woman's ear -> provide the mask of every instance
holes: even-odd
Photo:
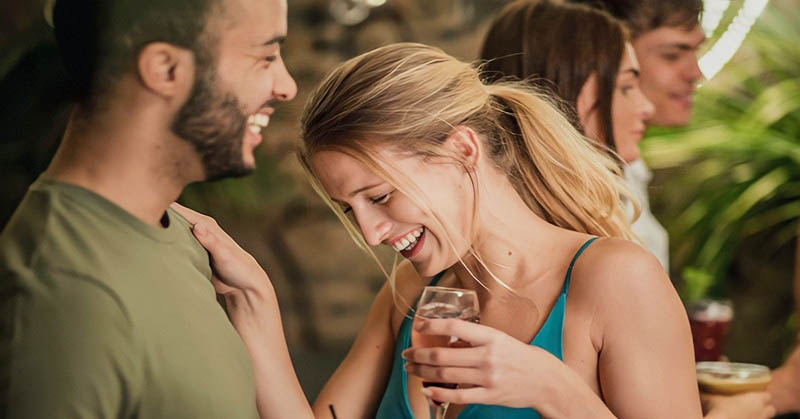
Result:
[[[598,100],[598,85],[596,73],[592,73],[584,83],[576,99],[576,111],[580,123],[586,136],[592,139],[598,139],[597,118],[594,114],[594,107]]]
[[[470,168],[476,168],[481,152],[481,141],[477,133],[471,127],[461,125],[453,128],[444,144],[453,151],[456,156]]]
[[[585,131],[592,122],[590,119],[590,115],[593,111],[594,105],[597,101],[597,73],[592,73],[583,84],[577,98],[575,100],[575,110],[578,114],[578,122],[580,122]]]
[[[188,95],[194,83],[195,71],[194,55],[189,50],[164,42],[154,42],[145,46],[139,54],[137,64],[139,75],[144,87],[152,92],[169,100],[175,99],[182,103]]]

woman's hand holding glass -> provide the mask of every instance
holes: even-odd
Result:
[[[467,343],[467,347],[410,348],[403,352],[403,356],[408,362],[406,369],[409,373],[430,381],[462,384],[463,388],[428,387],[423,391],[434,400],[445,403],[468,404],[489,404],[513,407],[535,407],[539,396],[546,393],[537,388],[544,382],[552,383],[560,367],[566,368],[558,359],[541,349],[524,343],[494,328],[456,319],[416,319],[413,332],[423,335],[438,335],[449,336]]]
[[[767,419],[775,416],[776,410],[771,404],[771,397],[769,393],[763,392],[749,392],[730,396],[710,395],[701,395],[705,419]]]
[[[477,295],[474,291],[462,289],[432,286],[424,288],[417,306],[414,320],[415,324],[430,319],[457,319],[470,322],[479,322],[479,305]],[[419,348],[452,347],[465,347],[466,343],[450,335],[421,334],[415,326],[412,331],[411,341],[412,347]],[[444,417],[449,404],[448,402],[441,402],[428,397],[430,407],[431,419],[439,419]],[[459,383],[452,383],[436,381],[426,381],[422,383],[425,388],[434,387],[456,388]]]

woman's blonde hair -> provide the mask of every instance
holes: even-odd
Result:
[[[543,219],[559,227],[599,236],[634,238],[623,210],[621,199],[630,195],[625,188],[616,162],[593,147],[556,108],[548,97],[521,83],[508,82],[486,85],[482,82],[477,68],[459,61],[436,48],[419,44],[401,43],[379,48],[346,61],[330,72],[308,101],[301,122],[302,147],[299,156],[314,188],[340,218],[356,242],[377,260],[357,228],[331,200],[314,174],[310,164],[311,157],[321,150],[334,150],[348,154],[367,166],[435,218],[446,231],[454,231],[431,208],[428,200],[410,177],[395,169],[376,150],[387,149],[424,157],[454,157],[443,145],[455,127],[466,126],[478,133],[484,143],[485,152],[496,166],[504,170],[517,191],[533,212]]]

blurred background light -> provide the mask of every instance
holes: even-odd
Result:
[[[701,25],[707,37],[711,37],[723,18],[725,11],[729,8],[731,1],[729,0],[705,0]]]
[[[726,30],[707,52],[699,60],[699,67],[706,80],[712,79],[734,55],[741,45],[750,29],[766,7],[768,0],[745,0],[736,16]],[[712,16],[703,16],[702,26],[708,37],[714,32],[727,6],[722,10],[723,3],[731,3],[727,0],[706,0],[707,13]]]

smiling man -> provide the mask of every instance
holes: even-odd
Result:
[[[46,172],[33,184],[0,237],[0,308],[3,320],[0,329],[1,417],[23,418],[92,417],[101,418],[257,418],[256,383],[248,353],[216,299],[207,252],[193,238],[189,223],[168,207],[190,182],[245,175],[255,168],[254,148],[261,142],[276,102],[293,99],[297,89],[280,56],[280,45],[287,33],[286,0],[57,0],[54,12],[55,35],[66,67],[72,79],[76,104],[60,149]],[[293,373],[278,373],[276,390],[290,394],[282,400],[286,409],[308,409]],[[280,405],[271,414],[281,418]]]

